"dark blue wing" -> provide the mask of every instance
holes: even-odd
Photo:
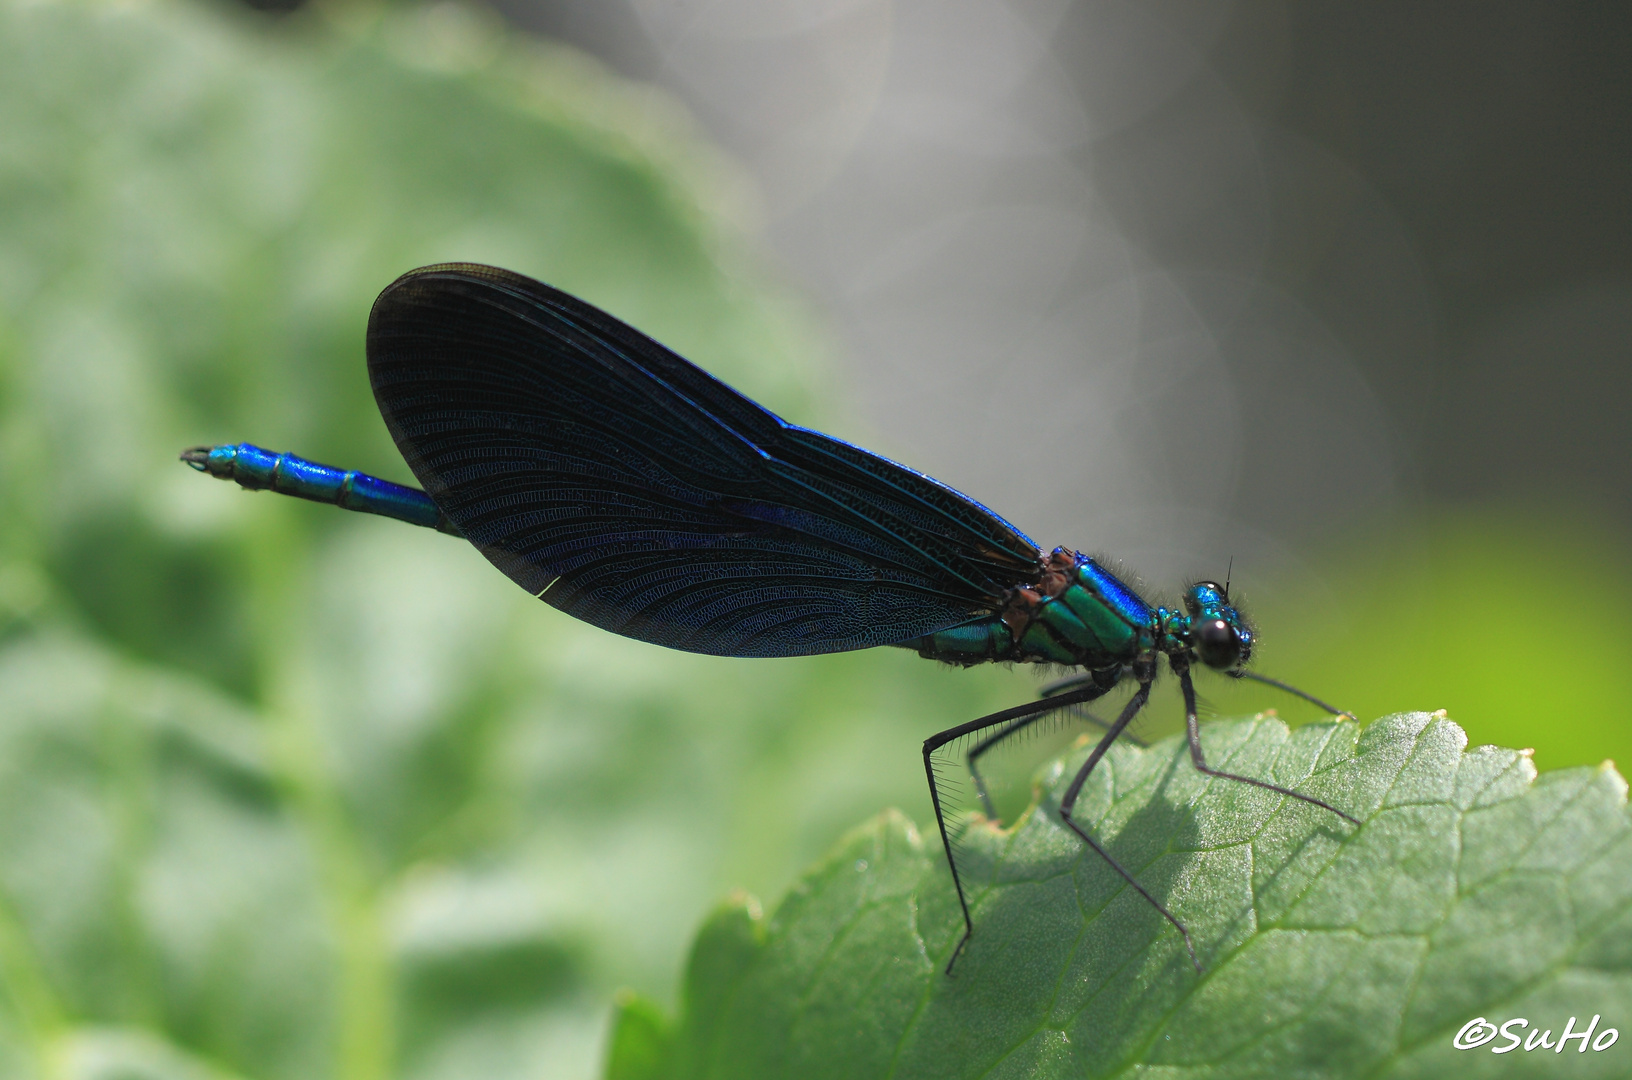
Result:
[[[367,335],[370,378],[381,412],[401,452],[425,489],[479,550],[519,585],[569,614],[616,633],[687,651],[734,656],[792,656],[864,648],[913,638],[991,612],[1007,586],[1036,580],[1039,555],[1035,544],[993,512],[943,484],[843,441],[790,425],[656,342],[581,300],[520,275],[476,264],[448,264],[415,270],[388,286],[373,306]]]

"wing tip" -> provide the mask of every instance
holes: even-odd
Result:
[[[492,265],[472,262],[451,261],[424,265],[401,274],[383,289],[375,300],[376,310],[388,298],[403,290],[419,291],[432,280],[448,280],[518,289],[524,292],[541,291],[549,295],[558,292],[551,286],[522,274]]]

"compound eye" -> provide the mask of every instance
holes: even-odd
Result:
[[[1212,618],[1200,622],[1193,630],[1196,653],[1201,661],[1209,667],[1220,670],[1233,668],[1240,659],[1240,640],[1234,628],[1223,618]]]

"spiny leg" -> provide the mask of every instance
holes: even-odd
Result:
[[[1347,710],[1338,709],[1306,692],[1281,681],[1257,673],[1241,670],[1234,670],[1226,673],[1232,678],[1240,680],[1250,680],[1271,686],[1300,698],[1328,712],[1340,717],[1346,717],[1352,720],[1358,720],[1355,714]]]
[[[1051,712],[1067,706],[1089,702],[1103,695],[1107,691],[1097,685],[1018,706],[974,720],[939,733],[926,740],[923,749],[923,756],[934,812],[965,923],[965,930],[947,964],[946,973],[950,976],[952,967],[972,934],[972,919],[945,821],[932,755],[941,747],[961,737],[983,730]]]
[[[1047,699],[1056,697],[1093,683],[1098,683],[1101,677],[1099,673],[1089,672],[1058,679],[1044,685],[1039,692],[1041,697]],[[1085,711],[1073,713],[1103,729],[1108,729],[1110,725],[1099,717]],[[1122,739],[1142,748],[1149,746],[1146,740],[1129,733],[1123,733]],[[1122,679],[1119,674],[1118,683]]]
[[[1206,764],[1200,740],[1196,696],[1188,664],[1177,658],[1170,657],[1170,663],[1179,677],[1185,704],[1187,733],[1193,765],[1199,773],[1249,784],[1326,809],[1357,826],[1361,824],[1359,820],[1324,801],[1273,783],[1215,769]]]
[[[1085,686],[1098,682],[1099,676],[1092,671],[1055,680],[1044,685],[1039,691],[1040,697],[1047,699],[1057,697]],[[1109,728],[1110,724],[1098,716],[1085,710],[1079,711],[1074,710],[1073,715],[1086,720],[1103,730]],[[1142,748],[1149,746],[1145,739],[1130,733],[1123,733],[1122,739]]]
[[[1118,736],[1147,702],[1154,673],[1154,660],[1145,660],[1136,665],[1136,674],[1140,681],[1139,688],[1075,776],[1061,800],[1059,813],[1062,820],[1121,876],[1153,907],[1176,928],[1181,935],[1193,965],[1199,975],[1202,970],[1194,950],[1188,931],[1171,912],[1151,895],[1132,873],[1120,865],[1088,831],[1074,820],[1072,812],[1076,801],[1091,772]]]
[[[1061,680],[1070,684],[1063,689],[1051,691],[1056,684],[1042,688],[1043,701],[1051,703],[1051,708],[1013,721],[977,743],[967,754],[967,766],[975,785],[982,807],[988,818],[997,821],[998,815],[992,802],[984,778],[978,768],[978,759],[995,746],[1059,710],[1071,710],[1073,715],[1089,721],[1102,729],[1108,729],[1110,724],[1087,711],[1075,711],[1075,706],[1059,704],[1058,699],[1066,692],[1089,686],[1100,686],[1100,693],[1107,693],[1109,688],[1100,685],[1089,675],[1081,679]],[[1131,741],[1143,746],[1143,741],[1127,735]]]
[[[1040,696],[1046,698],[1056,696],[1096,682],[1096,674],[1090,671],[1063,677],[1045,684],[1039,691]]]

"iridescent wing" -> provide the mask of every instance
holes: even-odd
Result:
[[[377,402],[397,446],[428,493],[480,551],[515,582],[564,612],[615,633],[682,650],[731,656],[791,656],[858,649],[917,637],[992,612],[1006,586],[1036,579],[1037,546],[998,515],[942,483],[840,440],[785,422],[655,341],[585,302],[521,275],[476,264],[445,264],[412,271],[389,286],[372,307],[367,340],[369,372]]]

